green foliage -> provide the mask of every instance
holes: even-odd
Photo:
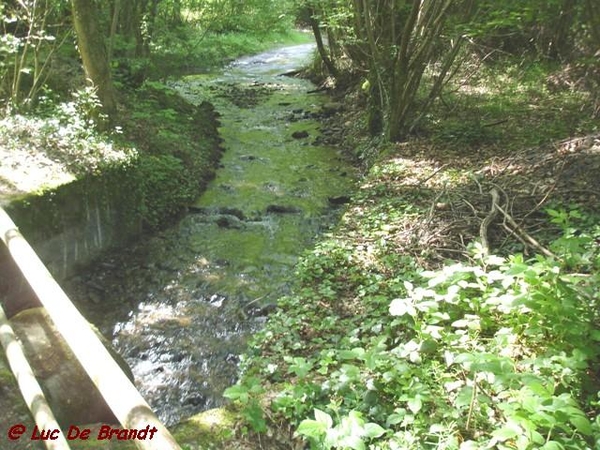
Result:
[[[264,393],[264,390],[260,383],[259,379],[250,377],[246,379],[244,383],[235,385],[225,390],[224,397],[238,402],[242,407],[242,416],[254,432],[262,432],[266,431],[266,422],[263,414],[263,410],[260,404],[260,395]]]
[[[443,96],[443,102],[436,104],[430,113],[421,124],[421,132],[430,133],[435,141],[445,146],[458,149],[469,148],[478,149],[485,146],[498,145],[505,151],[514,150],[547,144],[551,140],[563,139],[568,136],[593,132],[598,129],[597,120],[593,119],[594,97],[588,94],[574,89],[548,90],[548,81],[556,72],[556,66],[531,61],[515,63],[505,59],[495,64],[477,69],[475,62],[467,60],[464,64],[465,73],[471,73],[470,84],[450,82],[451,92]]]
[[[333,63],[335,70],[328,70],[343,84],[362,85],[366,104],[365,109],[371,133],[377,135],[383,126],[391,140],[401,140],[414,132],[436,98],[448,88],[448,81],[462,72],[462,80],[471,78],[478,68],[462,71],[455,59],[465,52],[481,60],[498,62],[504,66],[511,59],[522,68],[524,56],[527,61],[550,62],[577,62],[578,70],[568,69],[578,79],[566,81],[563,85],[587,85],[593,99],[596,116],[598,109],[598,95],[593,74],[598,71],[590,58],[597,51],[599,39],[600,8],[592,1],[546,0],[468,1],[381,2],[301,1],[305,18],[318,22],[328,40],[328,51],[319,51],[328,68]],[[478,112],[490,105],[485,104],[469,115],[469,126],[460,117],[440,134],[451,139],[458,136],[462,144],[479,145],[497,140],[506,127],[494,128],[496,121],[489,121]],[[552,131],[569,134],[572,121],[559,122],[570,115],[560,113]],[[457,95],[444,102],[452,115]],[[549,106],[541,108],[538,113],[552,114],[558,111]],[[521,108],[514,117],[526,117],[527,108]],[[414,93],[425,90],[417,101]],[[432,17],[420,23],[430,13]],[[583,115],[577,109],[575,117]]]
[[[104,168],[114,165],[126,165],[137,156],[135,150],[117,144],[112,140],[120,132],[119,128],[112,131],[113,135],[101,134],[95,128],[93,118],[97,116],[99,104],[93,88],[85,88],[74,93],[71,100],[57,103],[50,97],[50,92],[40,98],[36,111],[37,115],[12,114],[0,120],[0,145],[16,153],[23,152],[42,155],[50,160],[57,161],[76,177],[99,172]]]
[[[130,116],[126,117],[123,126],[125,136],[136,143],[140,156],[137,161],[134,173],[136,178],[136,189],[139,193],[140,199],[138,208],[146,228],[157,229],[167,221],[177,218],[183,209],[193,201],[208,177],[208,173],[219,149],[216,128],[217,124],[212,108],[209,104],[193,105],[184,100],[172,89],[162,83],[154,81],[146,81],[137,92],[130,106]]]
[[[292,28],[294,19],[293,10],[293,2],[288,0],[247,0],[242,2],[235,0],[211,0],[202,2],[189,2],[188,13],[195,18],[202,28],[218,33],[241,32],[263,33],[276,32],[284,32]]]
[[[333,420],[331,416],[325,412],[315,408],[314,413],[315,419],[306,419],[299,424],[296,434],[308,437],[311,443],[311,448],[318,449],[327,449],[336,448],[343,449],[366,450],[366,441],[379,437],[386,432],[382,427],[374,423],[365,423],[361,413],[357,411],[350,411],[347,416],[342,417],[337,425],[333,426]]]
[[[388,258],[379,270],[367,269],[350,246],[328,239],[302,261],[298,271],[300,287],[297,295],[281,300],[282,312],[275,315],[254,343],[264,351],[250,358],[244,365],[247,376],[265,378],[263,385],[273,392],[269,415],[281,415],[297,425],[296,434],[309,440],[312,449],[421,449],[425,448],[474,449],[594,448],[600,435],[600,423],[594,418],[599,402],[597,375],[600,365],[600,313],[600,249],[597,244],[600,232],[597,220],[576,210],[549,210],[551,219],[563,232],[550,246],[561,260],[540,256],[528,259],[519,254],[503,257],[485,254],[478,243],[471,247],[471,262],[451,262],[436,271],[419,271],[407,260]]]
[[[0,4],[0,102],[15,108],[29,107],[34,103],[48,76],[48,71],[53,55],[63,43],[68,31],[62,24],[61,11],[64,5],[60,0],[44,2],[29,1],[9,2]]]
[[[586,23],[590,18],[590,11],[592,7],[584,2],[557,0],[507,0],[500,2],[487,0],[479,3],[478,13],[469,27],[469,33],[481,44],[487,47],[517,55],[529,54],[552,59],[572,57],[575,44],[580,42],[586,38],[587,32],[581,25]]]
[[[144,155],[139,161],[136,172],[138,183],[142,196],[139,206],[139,211],[146,226],[151,229],[158,229],[164,222],[166,218],[174,218],[180,214],[182,205],[190,204],[197,194],[197,185],[180,159],[170,155]]]
[[[166,30],[155,37],[151,45],[152,49],[151,61],[154,72],[153,78],[175,76],[177,72],[204,71],[221,66],[240,56],[256,53],[278,45],[310,42],[310,35],[289,30],[281,32],[275,31],[261,33],[245,32],[214,33],[197,27],[187,27],[174,30]]]

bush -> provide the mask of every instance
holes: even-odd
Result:
[[[485,255],[479,244],[471,246],[471,262],[451,262],[436,271],[418,271],[412,264],[393,258],[381,273],[353,270],[351,249],[334,243],[332,252],[316,250],[301,266],[302,286],[296,296],[282,300],[282,313],[275,315],[256,341],[261,351],[251,358],[244,369],[254,377],[257,371],[271,383],[271,409],[297,425],[296,435],[308,439],[312,449],[405,449],[470,449],[487,448],[510,449],[592,449],[600,432],[600,420],[592,419],[600,406],[598,384],[600,366],[599,325],[600,250],[597,244],[600,234],[597,221],[576,211],[550,210],[551,220],[562,228],[564,234],[550,245],[560,259],[538,256],[526,260],[520,253],[505,257]],[[361,297],[360,304],[353,304],[346,293]]]

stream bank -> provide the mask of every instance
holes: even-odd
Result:
[[[123,131],[118,143],[106,142],[106,146],[122,149],[136,142],[136,148],[129,152],[130,156],[108,164],[91,164],[83,171],[85,156],[76,154],[82,147],[95,152],[98,146],[86,147],[87,142],[83,142],[63,153],[49,144],[41,147],[35,145],[44,140],[34,130],[27,128],[28,141],[23,143],[21,150],[3,159],[2,164],[19,168],[10,183],[0,185],[0,201],[56,279],[60,282],[75,274],[110,248],[123,247],[175,222],[190,203],[214,176],[214,172],[222,152],[217,128],[219,124],[216,112],[208,102],[193,105],[172,91],[151,83],[133,97],[122,98],[128,104],[123,113]],[[37,299],[10,259],[2,243],[0,249],[0,297],[9,315],[17,313],[7,304],[31,307],[39,305]],[[33,425],[3,355],[0,360],[0,428],[4,430],[17,423]],[[7,442],[4,432],[0,440],[2,448],[40,448],[33,442]],[[43,162],[52,157],[55,164],[49,166]],[[102,156],[94,153],[89,155],[95,161]],[[34,179],[23,182],[28,175]],[[58,178],[58,174],[69,175]]]
[[[110,254],[89,270],[81,272],[65,285],[69,295],[106,336],[112,337],[114,345],[130,364],[142,393],[165,423],[171,425],[200,411],[224,405],[222,391],[237,380],[239,356],[245,349],[248,338],[261,328],[277,300],[288,291],[295,263],[304,250],[311,246],[315,238],[335,224],[353,187],[354,169],[343,153],[322,143],[319,118],[332,114],[339,106],[330,104],[325,96],[306,94],[315,87],[308,81],[280,76],[289,67],[296,67],[312,54],[312,46],[300,45],[238,60],[221,73],[189,76],[171,84],[183,97],[198,105],[210,98],[220,116],[224,153],[215,178],[190,208],[190,213],[171,228],[137,244]]]
[[[69,295],[88,319],[99,327],[131,365],[140,390],[165,423],[173,424],[200,411],[223,405],[222,391],[237,380],[239,356],[244,350],[249,337],[261,328],[277,300],[288,291],[294,265],[303,251],[311,246],[317,236],[336,224],[353,188],[354,170],[344,153],[330,146],[328,133],[321,133],[319,120],[335,114],[340,107],[320,95],[306,95],[314,87],[309,82],[279,75],[310,57],[312,46],[298,46],[239,60],[222,73],[191,76],[173,83],[172,87],[192,104],[205,105],[207,101],[214,103],[221,122],[220,132],[225,150],[216,177],[208,186],[206,192],[189,207],[189,214],[164,231],[131,245],[122,245],[63,283]]]

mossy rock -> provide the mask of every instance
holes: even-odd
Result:
[[[235,425],[239,418],[234,411],[227,408],[216,408],[195,415],[174,427],[172,431],[175,438],[183,447],[190,450],[203,449],[209,450],[214,449],[233,449],[242,447],[236,447],[232,442]]]

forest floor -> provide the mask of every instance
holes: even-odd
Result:
[[[297,432],[300,420],[307,419],[305,433],[315,443],[326,436],[344,435],[344,415],[354,406],[366,414],[353,425],[360,427],[378,409],[365,399],[379,395],[388,400],[384,381],[386,377],[363,353],[379,355],[367,346],[386,335],[386,330],[399,322],[386,317],[392,298],[402,295],[423,270],[435,270],[452,263],[475,263],[477,252],[505,256],[520,254],[528,260],[538,254],[558,261],[570,258],[551,243],[568,227],[573,236],[584,235],[594,226],[588,219],[597,216],[600,197],[600,126],[594,101],[570,85],[555,90],[550,76],[530,78],[507,67],[503,74],[471,76],[437,106],[432,117],[407,142],[390,144],[379,138],[368,137],[364,120],[365,100],[358,89],[334,93],[334,97],[345,105],[341,113],[324,121],[323,127],[344,147],[355,156],[365,172],[337,229],[326,237],[298,264],[294,294],[280,300],[279,309],[249,349],[241,383],[230,393],[240,411],[226,421],[228,427],[237,420],[236,432],[222,444],[214,439],[213,448],[266,449],[306,448]],[[428,394],[427,380],[420,394],[410,400],[410,390],[401,397],[415,416],[405,416],[406,408],[397,408],[388,420],[412,420],[411,433],[420,433],[419,427],[443,426],[434,422],[419,425],[417,415]],[[471,407],[458,414],[469,418],[461,436],[448,430],[448,443],[491,436],[499,443],[501,439],[484,427],[469,432],[474,398],[469,395]],[[405,388],[416,380],[437,376],[423,370],[406,380]],[[596,388],[599,376],[597,363],[587,372]],[[207,432],[214,437],[223,434],[223,429],[213,424]],[[199,448],[193,434],[184,442],[191,449]],[[451,415],[449,408],[436,410],[433,415]],[[315,406],[329,412],[316,417]],[[364,387],[375,380],[382,384],[377,387]],[[389,357],[387,350],[380,352],[381,361]],[[409,355],[421,361],[418,349]],[[387,437],[395,426],[387,422]],[[191,421],[203,423],[202,414]],[[432,439],[443,439],[439,430]],[[354,373],[351,368],[369,366]],[[582,426],[584,436],[590,431]]]

